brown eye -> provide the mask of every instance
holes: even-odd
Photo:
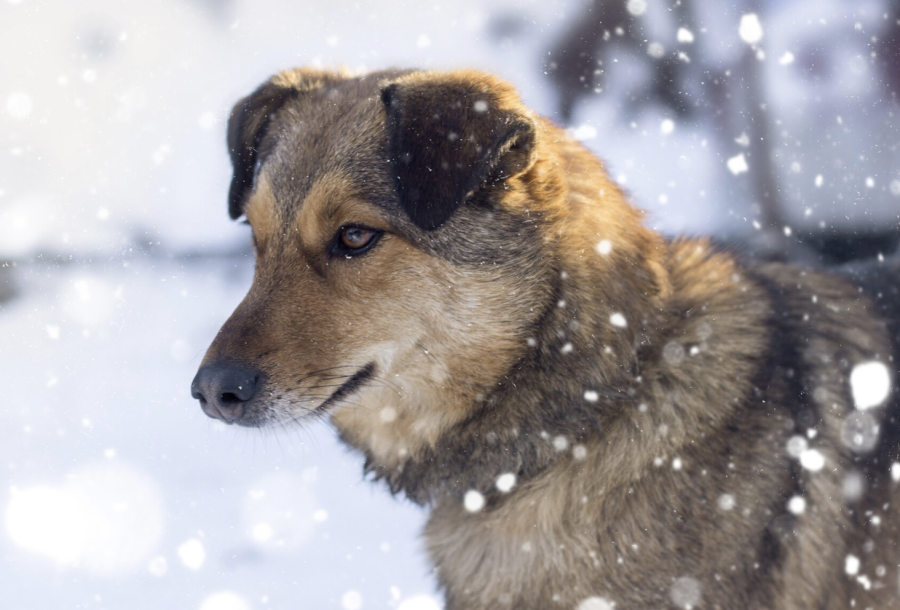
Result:
[[[341,229],[340,234],[340,241],[343,246],[351,250],[357,250],[366,247],[374,238],[376,234],[374,230],[358,227],[346,227]]]
[[[383,231],[357,226],[347,226],[341,228],[337,234],[333,249],[333,254],[348,257],[366,252],[377,242]]]

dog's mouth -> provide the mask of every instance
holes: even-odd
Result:
[[[330,407],[351,395],[359,389],[373,376],[375,368],[374,363],[369,363],[353,375],[326,399],[313,410],[315,412],[321,412],[326,410]]]
[[[207,405],[207,401],[200,397],[203,410],[208,416],[225,421],[225,423],[253,428],[264,427],[272,423],[282,420],[286,410],[291,410],[291,399],[285,400],[279,396],[272,404],[262,396],[258,395],[235,407],[229,403],[229,417],[225,417],[221,407],[217,409]],[[348,378],[331,394],[316,406],[303,408],[310,415],[324,413],[331,407],[339,404],[359,390],[375,373],[375,363],[369,363]],[[299,421],[303,417],[289,416],[290,421]],[[260,394],[268,394],[272,390],[266,390]]]

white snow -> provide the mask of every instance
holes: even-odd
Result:
[[[749,169],[746,159],[743,153],[737,155],[729,158],[726,164],[730,172],[735,175],[747,172]]]
[[[717,502],[719,508],[724,511],[731,511],[735,506],[736,502],[734,496],[726,493],[721,495],[718,499]]]
[[[251,610],[251,605],[242,597],[236,593],[229,591],[222,591],[211,595],[205,598],[199,607],[199,610]]]
[[[504,473],[498,477],[495,484],[497,489],[503,493],[507,493],[512,490],[516,483],[516,475],[513,473]]]
[[[582,444],[577,444],[573,447],[572,452],[573,458],[578,461],[584,461],[587,457],[587,448]]]
[[[33,106],[30,96],[22,92],[13,92],[7,97],[6,110],[14,119],[25,119],[31,114]]]
[[[598,253],[605,256],[611,253],[612,249],[612,245],[611,241],[607,239],[604,239],[597,243],[596,249]]]
[[[582,0],[518,4],[514,10],[532,30],[501,44],[492,39],[488,27],[507,5],[466,0],[450,5],[415,5],[389,0],[382,10],[356,14],[335,2],[289,3],[261,0],[130,3],[23,3],[7,0],[0,43],[5,88],[0,94],[0,132],[6,159],[0,172],[0,259],[19,259],[14,278],[23,290],[19,299],[0,306],[0,371],[29,387],[0,412],[5,435],[0,450],[4,479],[0,507],[7,544],[0,543],[0,599],[14,607],[66,607],[75,601],[134,610],[194,607],[225,585],[244,607],[290,607],[296,581],[309,608],[337,607],[348,588],[358,590],[369,607],[378,607],[389,585],[407,593],[393,598],[403,610],[439,610],[440,596],[408,596],[433,590],[433,577],[421,568],[421,511],[360,480],[360,464],[320,425],[258,431],[223,426],[203,416],[186,390],[208,343],[246,291],[252,262],[242,257],[210,262],[140,262],[141,247],[172,253],[246,245],[249,230],[228,220],[224,207],[231,170],[222,140],[231,105],[269,75],[290,65],[349,65],[353,70],[397,66],[455,67],[477,65],[514,82],[531,108],[552,115],[556,95],[535,62],[582,8]],[[844,141],[840,147],[802,147],[803,171],[829,173],[829,180],[800,177],[784,189],[789,224],[799,232],[822,221],[846,228],[895,221],[900,184],[896,146],[870,107],[882,94],[877,73],[867,58],[869,37],[841,35],[857,18],[869,32],[881,16],[847,16],[844,2],[820,0],[773,6],[764,14],[767,61],[759,64],[771,86],[769,107],[793,142]],[[623,121],[622,101],[610,87],[621,75],[612,74],[601,95],[590,95],[576,111],[573,125],[589,122],[586,141],[628,181],[636,203],[649,210],[648,225],[669,232],[707,233],[742,226],[753,202],[723,170],[711,127],[682,124],[666,135],[664,111],[654,105]],[[74,531],[51,537],[57,525],[77,521],[83,509],[61,516],[52,505],[70,500],[71,476],[98,461],[136,469],[154,486],[162,504],[161,533],[155,545],[134,546],[141,558],[125,562],[127,578],[87,568],[91,562],[58,559],[118,548],[108,542],[142,535],[117,517],[102,528],[122,533],[88,545]],[[282,518],[312,528],[296,547],[276,547],[294,534],[281,535],[278,519],[245,513],[246,496],[266,474],[279,472],[302,481],[314,512]],[[724,27],[692,32],[705,48],[681,46],[699,66],[709,51],[727,64],[747,49],[733,35],[739,15],[731,7],[719,17]],[[782,65],[776,59],[805,48],[817,48],[839,78],[809,78],[804,60]],[[656,7],[640,1],[648,41],[672,47],[679,36],[672,25],[655,30]],[[190,537],[202,542],[206,559],[200,571],[185,568],[176,549]],[[40,252],[58,253],[63,265],[30,265],[23,260]],[[314,464],[321,468],[320,482],[305,481],[302,472]],[[15,494],[25,494],[27,516],[12,511]],[[869,175],[875,182],[869,198],[854,200]],[[815,214],[808,222],[796,217],[815,196]],[[139,510],[130,501],[115,501],[108,512]],[[258,524],[272,529],[266,542],[253,540]],[[817,99],[817,112],[796,112],[805,99]],[[14,539],[7,522],[15,514],[21,530]],[[722,192],[733,192],[729,206],[721,206]]]
[[[676,607],[688,610],[695,608],[701,602],[701,585],[695,578],[684,576],[674,580],[669,592],[671,600]]]
[[[176,551],[183,565],[190,570],[199,570],[205,562],[206,558],[206,552],[203,543],[199,540],[195,538],[191,538],[180,545]]]
[[[610,316],[610,323],[614,326],[619,328],[623,328],[627,327],[627,321],[624,315],[620,313],[616,312]]]
[[[554,448],[557,452],[563,452],[567,450],[569,446],[569,442],[568,438],[563,435],[556,435],[552,440],[552,444]]]
[[[860,565],[860,560],[855,556],[851,554],[848,554],[845,559],[845,573],[850,576],[856,575],[858,573]]]
[[[427,595],[418,595],[407,599],[400,603],[396,610],[441,610],[442,608],[440,604],[433,598]]]
[[[597,128],[588,124],[583,124],[576,127],[567,129],[566,132],[572,137],[582,142],[593,140],[597,135]]]
[[[891,464],[890,471],[891,478],[895,482],[900,482],[900,463],[895,462]]]
[[[665,47],[660,43],[655,41],[648,44],[647,51],[648,54],[655,59],[661,59],[665,54]]]
[[[676,37],[679,43],[689,44],[694,42],[694,35],[688,28],[681,27],[677,30]]]
[[[811,472],[818,472],[824,467],[825,461],[824,457],[817,449],[807,449],[800,454],[799,458],[801,466],[805,469]]]
[[[788,441],[786,445],[786,450],[789,455],[794,458],[799,459],[802,454],[808,449],[808,442],[806,438],[800,435],[793,435]]]
[[[581,601],[575,610],[615,610],[615,603],[611,602],[604,598],[596,596],[592,596]]]
[[[635,16],[640,16],[644,14],[647,10],[647,0],[627,0],[626,4],[626,8],[628,12]]]
[[[91,462],[67,475],[60,485],[41,485],[20,489],[13,487],[6,511],[6,529],[13,542],[23,549],[49,557],[62,566],[78,566],[97,576],[110,576],[132,572],[145,563],[158,544],[164,527],[164,517],[161,494],[154,480],[133,465],[117,462]]]
[[[880,432],[880,424],[872,412],[855,410],[849,413],[842,419],[840,434],[840,440],[846,447],[858,453],[869,453],[876,447]]]
[[[479,113],[485,113],[488,109],[488,103],[484,100],[478,100],[474,102],[473,107],[474,110]]]
[[[593,390],[586,390],[584,393],[584,399],[588,402],[592,403],[596,403],[599,399],[599,395],[597,391]]]
[[[363,599],[361,594],[355,590],[350,590],[343,594],[341,600],[342,606],[344,610],[360,610],[363,606]]]
[[[168,572],[168,560],[163,556],[156,556],[149,561],[147,565],[147,569],[149,573],[156,577],[162,577]]]
[[[738,32],[740,37],[744,42],[752,45],[758,43],[763,37],[763,32],[762,25],[758,17],[755,13],[743,14],[740,20],[739,28]]]
[[[476,490],[468,490],[464,496],[464,506],[466,510],[473,513],[481,511],[485,504],[485,499],[483,495]]]
[[[789,512],[795,515],[800,515],[804,513],[806,508],[806,500],[802,496],[796,495],[791,497],[787,504],[787,508]]]
[[[878,406],[885,402],[891,391],[891,378],[889,370],[883,363],[876,361],[871,361],[855,365],[850,375],[850,382],[854,403],[857,409],[863,410]]]
[[[676,365],[681,363],[685,357],[685,350],[683,345],[677,340],[668,341],[663,348],[663,357],[669,364]]]
[[[241,512],[241,519],[250,540],[258,547],[281,552],[299,549],[305,544],[313,533],[318,522],[315,517],[317,510],[317,505],[310,482],[315,476],[313,469],[308,469],[299,475],[287,472],[275,472],[264,475],[250,485],[244,499]]]
[[[675,125],[674,121],[670,119],[663,119],[660,124],[660,133],[664,135],[669,135],[674,131]]]

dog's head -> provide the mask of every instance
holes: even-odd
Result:
[[[466,415],[465,406],[488,392],[527,348],[523,338],[552,300],[553,272],[536,222],[544,212],[533,208],[536,188],[545,200],[560,185],[536,163],[542,128],[507,83],[477,72],[382,72],[359,77],[304,69],[280,73],[235,106],[228,125],[228,140],[234,171],[228,210],[233,219],[244,216],[252,229],[257,266],[252,288],[210,346],[191,390],[209,416],[251,427],[328,413],[351,441],[398,448],[400,433],[423,440]]]

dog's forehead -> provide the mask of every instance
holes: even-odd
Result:
[[[397,209],[396,195],[390,171],[385,126],[385,115],[376,79],[366,78],[344,81],[296,96],[281,108],[259,149],[272,185],[272,193],[285,221],[295,215],[316,183],[325,178],[343,183],[345,192],[392,211]]]

